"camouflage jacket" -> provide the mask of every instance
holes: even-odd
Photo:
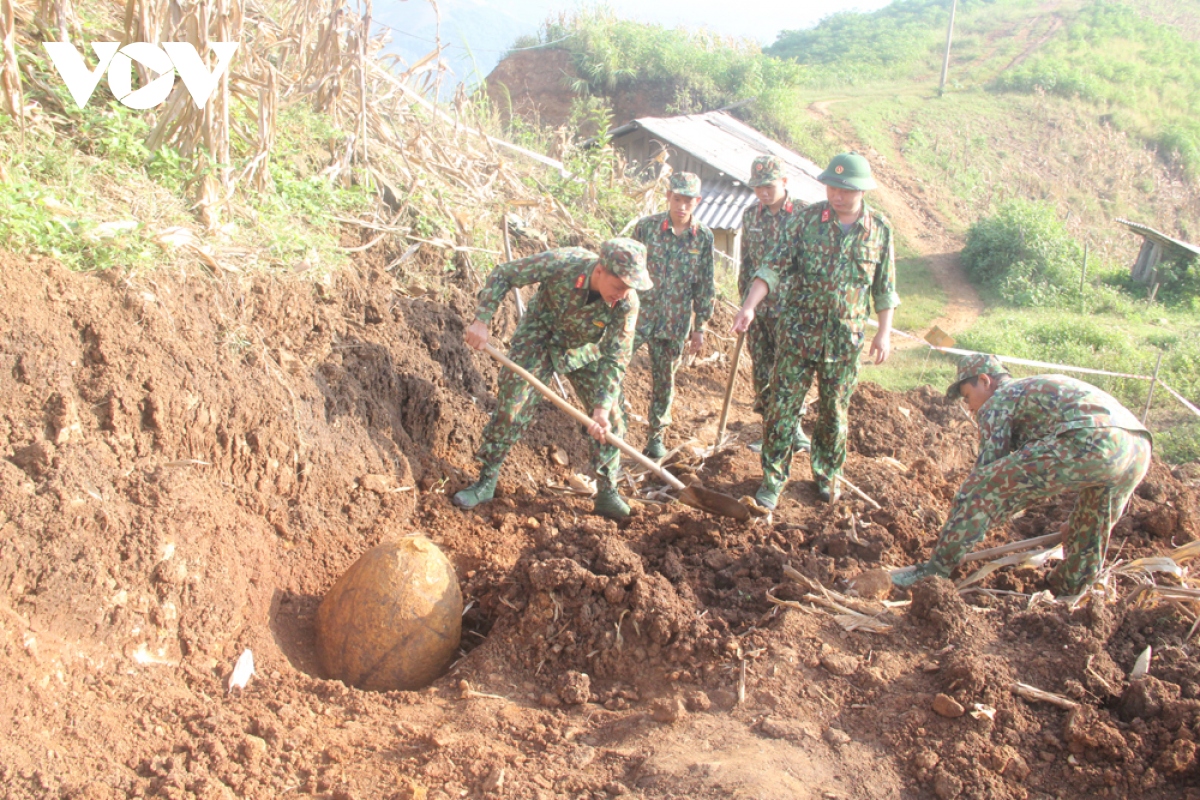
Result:
[[[581,248],[572,247],[553,250],[498,265],[489,276],[478,297],[476,317],[486,323],[492,319],[501,301],[510,289],[536,283],[541,283],[515,332],[510,347],[548,348],[556,373],[565,374],[600,361],[602,391],[595,403],[608,410],[618,395],[622,379],[631,356],[639,307],[637,292],[631,290],[626,298],[609,307],[598,295],[589,302],[591,272],[599,258],[596,254]]]
[[[787,248],[778,261],[760,267],[755,276],[765,281],[777,296],[779,336],[798,349],[804,360],[842,361],[852,358],[862,345],[872,304],[877,312],[898,306],[892,228],[887,219],[864,204],[862,216],[847,233],[843,234],[836,214],[826,201],[809,206],[798,213]]]
[[[668,211],[640,219],[630,236],[647,247],[647,268],[655,287],[642,295],[638,331],[644,338],[659,338],[682,342],[692,328],[692,312],[695,312],[695,329],[701,329],[712,315],[715,297],[713,235],[706,225],[694,221],[692,227],[677,237],[672,230]]]
[[[981,444],[976,466],[985,466],[1021,448],[1028,442],[1055,437],[1071,430],[1105,427],[1114,427],[1132,431],[1148,432],[1135,416],[1110,395],[1091,384],[1063,375],[1040,375],[1016,380],[1004,379],[977,414],[980,430]]]
[[[772,214],[761,202],[744,211],[742,222],[741,262],[738,277],[739,298],[743,301],[759,267],[781,262],[786,246],[803,206],[787,196],[778,212]],[[762,301],[757,309],[757,318],[772,318],[776,317],[775,299],[773,294]]]

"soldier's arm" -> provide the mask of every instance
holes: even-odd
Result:
[[[890,226],[885,228],[886,233],[882,249],[882,257],[876,268],[872,286],[872,300],[877,313],[881,314],[880,322],[882,328],[882,311],[889,309],[894,309],[900,305],[900,300],[897,289],[893,237]]]
[[[475,316],[476,320],[488,324],[495,314],[501,302],[510,289],[540,282],[555,272],[563,264],[560,258],[553,250],[501,264],[494,268],[478,295]]]
[[[701,247],[701,254],[695,279],[696,285],[693,303],[693,308],[695,315],[695,331],[702,331],[705,325],[712,316],[714,310],[715,294],[714,257],[714,243],[711,231],[706,231],[705,240]]]
[[[740,239],[741,243],[739,267],[737,278],[737,283],[740,299],[744,299],[754,275],[754,269],[748,244],[748,235],[746,221],[747,213],[743,215],[740,230]]]
[[[648,244],[649,234],[652,226],[650,224],[651,217],[647,216],[639,219],[630,235],[631,238],[644,244]]]
[[[601,354],[598,363],[600,390],[594,402],[594,409],[610,410],[619,395],[624,374],[632,355],[639,304],[636,294],[631,292],[627,300],[628,312],[610,323],[598,344]]]

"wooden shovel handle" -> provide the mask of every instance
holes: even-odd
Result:
[[[533,375],[509,359],[490,344],[485,344],[483,349],[500,364],[506,367],[522,378],[546,398],[586,427],[590,427],[596,420],[578,409],[555,393]],[[680,480],[608,430],[606,440],[625,454],[656,474],[661,479],[674,488],[681,491],[687,487]]]
[[[738,336],[733,353],[730,374],[725,393],[717,430],[714,446],[719,446],[724,436],[732,396],[741,354],[743,349],[746,334],[743,330]]]

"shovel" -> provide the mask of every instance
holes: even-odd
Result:
[[[687,505],[709,513],[741,520],[748,520],[751,514],[747,508],[731,496],[696,485],[687,486],[672,474],[612,433],[606,431],[606,441],[652,472],[669,485],[680,492],[679,501]],[[556,394],[529,372],[512,361],[488,343],[482,348],[496,361],[522,378],[546,398],[587,428],[596,421]]]
[[[734,351],[730,373],[720,414],[714,449],[720,446],[724,438],[725,430],[739,363],[745,340],[746,332],[741,332],[738,336]]]

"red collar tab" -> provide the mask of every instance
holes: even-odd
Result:
[[[582,274],[577,277],[575,284],[575,289],[582,289],[586,282],[586,275]]]
[[[824,223],[829,222],[831,218],[831,210],[827,208],[828,209],[823,210],[821,217],[821,222]]]
[[[792,200],[788,200],[784,206],[784,210],[788,213],[792,213],[794,208]]]
[[[669,214],[664,220],[662,224],[661,230],[665,232],[669,229],[671,224]]]

